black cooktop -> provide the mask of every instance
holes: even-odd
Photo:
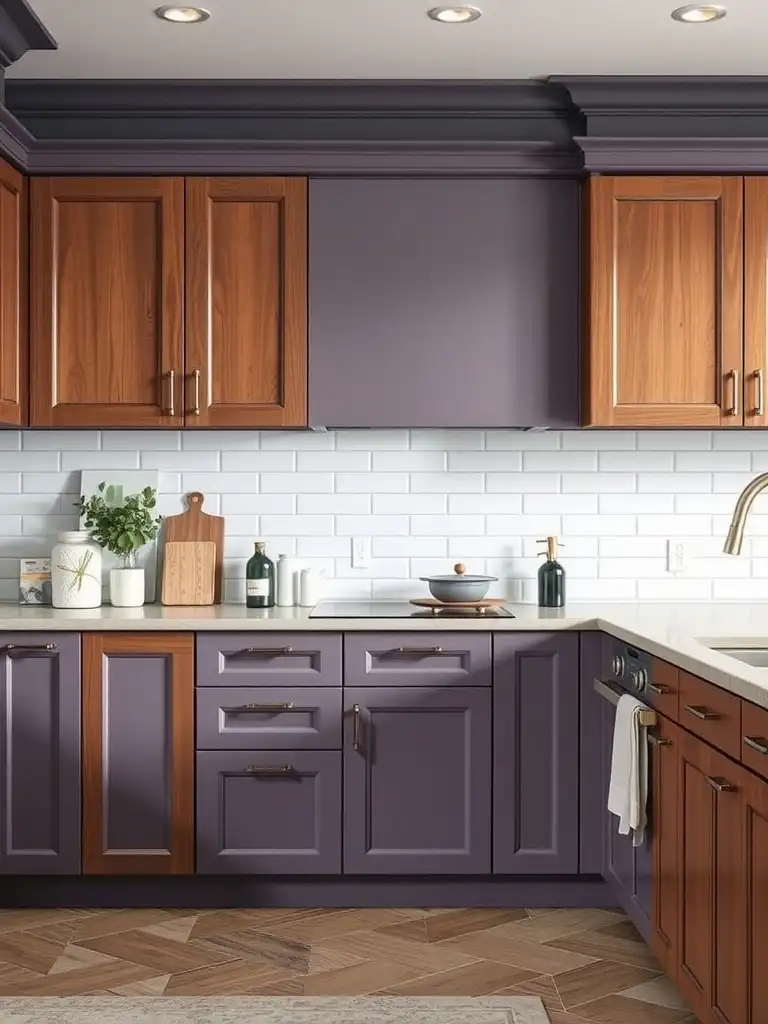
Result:
[[[323,601],[310,612],[310,618],[412,618],[433,620],[437,618],[466,619],[486,619],[514,617],[513,613],[503,606],[487,608],[483,611],[472,609],[453,609],[448,606],[443,606],[435,610],[420,608],[407,602],[389,601],[348,601]]]

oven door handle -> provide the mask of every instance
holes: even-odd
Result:
[[[593,681],[593,688],[598,695],[613,705],[617,706],[620,698],[625,692],[611,683],[595,678]],[[646,727],[655,727],[658,723],[658,718],[656,712],[649,708],[641,710],[639,717],[641,726]]]

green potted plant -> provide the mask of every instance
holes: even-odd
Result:
[[[81,496],[77,505],[85,527],[97,544],[121,558],[123,567],[110,570],[110,599],[112,604],[119,607],[135,607],[143,605],[145,590],[144,569],[136,567],[136,554],[138,550],[157,536],[161,520],[156,514],[156,490],[148,486],[139,493],[125,497],[122,501],[118,500],[115,488],[102,482],[96,494],[88,498]]]

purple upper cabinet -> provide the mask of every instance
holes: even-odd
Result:
[[[573,180],[420,179],[321,179],[310,182],[309,261],[310,309],[309,423],[316,426],[535,426],[569,427],[578,426],[579,286],[579,185]]]
[[[0,734],[2,738],[0,770],[0,872],[8,874],[78,874],[80,870],[80,636],[73,634],[22,633],[0,635]]]
[[[491,691],[477,687],[375,687],[345,688],[344,811],[344,874],[486,874],[490,871],[491,809]]]
[[[494,639],[494,873],[516,873],[577,874],[579,862],[579,640],[576,633],[495,634]]]

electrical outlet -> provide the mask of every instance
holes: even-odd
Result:
[[[352,538],[352,567],[357,568],[369,568],[371,564],[372,552],[371,538],[367,536],[357,536]]]
[[[687,567],[687,554],[684,541],[677,539],[669,539],[667,542],[667,569],[670,573],[681,574],[685,572]]]

